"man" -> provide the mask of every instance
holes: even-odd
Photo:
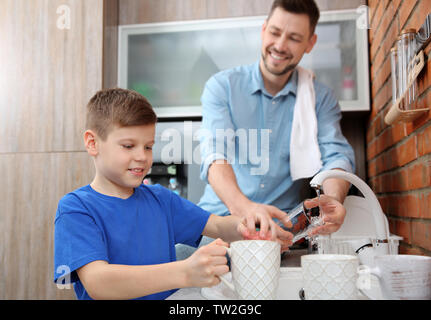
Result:
[[[202,96],[203,116],[202,127],[213,134],[201,137],[202,164],[201,169],[201,178],[209,183],[199,204],[203,209],[222,215],[229,214],[247,217],[269,215],[274,218],[282,218],[288,210],[292,208],[300,202],[305,179],[292,180],[290,164],[290,138],[292,131],[292,122],[298,90],[298,73],[297,66],[305,53],[311,52],[317,40],[314,30],[320,15],[314,0],[276,0],[273,4],[269,16],[263,25],[261,33],[262,45],[260,61],[254,65],[242,66],[216,74],[207,83]],[[322,164],[320,170],[339,169],[354,172],[354,156],[352,148],[342,134],[339,123],[341,114],[338,103],[331,90],[314,80],[315,110],[317,121],[317,138]],[[214,146],[227,143],[216,140],[217,130],[224,129],[231,129],[236,132],[240,129],[255,129],[262,134],[263,130],[269,130],[269,140],[268,151],[269,165],[266,174],[250,174],[254,165],[250,160],[246,163],[230,160],[225,154],[216,151]],[[346,196],[350,185],[345,180],[329,179],[323,185],[324,194],[330,197],[337,208],[327,223],[317,231],[322,234],[336,232],[344,220],[345,210],[342,204]],[[236,146],[236,156],[241,155],[242,146]],[[232,139],[238,141],[238,136]]]

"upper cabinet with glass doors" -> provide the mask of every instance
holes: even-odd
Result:
[[[201,116],[200,98],[205,84],[209,77],[219,71],[243,64],[255,63],[260,57],[261,44],[260,33],[265,16],[254,17],[160,23],[119,26],[119,54],[118,83],[120,87],[136,90],[149,99],[159,118],[184,118]],[[339,100],[342,111],[369,111],[369,77],[367,29],[356,23],[361,15],[355,10],[322,12],[316,31],[318,41],[310,54],[304,55],[300,65],[313,71],[318,80],[332,89]]]

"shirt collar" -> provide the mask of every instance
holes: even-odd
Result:
[[[261,72],[259,66],[259,61],[253,65],[252,74],[252,79],[250,89],[250,94],[253,94],[259,91],[259,90],[267,94],[268,94],[265,88]],[[296,68],[292,74],[289,80],[283,89],[279,92],[278,92],[277,96],[287,95],[292,92],[296,97],[297,90],[297,86],[298,72]]]
[[[264,87],[263,79],[260,71],[259,64],[260,61],[259,60],[253,65],[252,70],[252,76],[250,88],[250,94],[253,94],[260,90],[260,91],[264,91],[265,90]]]

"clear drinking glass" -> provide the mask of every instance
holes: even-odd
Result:
[[[289,211],[287,215],[282,221],[289,221],[293,224],[291,228],[286,228],[280,220],[278,223],[281,227],[290,232],[294,235],[293,239],[293,243],[294,243],[303,238],[307,238],[310,231],[315,227],[323,225],[323,218],[322,214],[315,216],[312,213],[312,209],[307,209],[304,204],[304,201],[297,206],[293,209]]]

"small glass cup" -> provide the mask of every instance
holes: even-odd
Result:
[[[281,221],[277,222],[279,226],[286,230],[290,232],[294,235],[292,242],[294,243],[303,238],[308,238],[311,230],[316,227],[324,224],[323,217],[320,212],[316,215],[317,210],[310,209],[306,208],[304,202],[302,202],[297,206],[288,212],[287,216]],[[283,224],[283,222],[286,222],[289,221],[293,224],[291,228],[286,228]]]

